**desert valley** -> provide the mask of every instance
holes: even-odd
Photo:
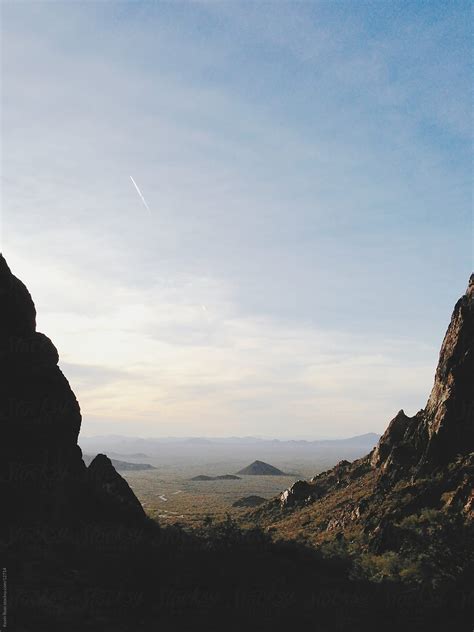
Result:
[[[227,514],[237,517],[244,515],[245,507],[233,507],[234,503],[246,497],[254,495],[269,500],[301,478],[309,478],[329,468],[343,459],[353,460],[364,455],[374,447],[379,437],[374,432],[344,440],[301,441],[286,441],[258,439],[250,437],[221,439],[189,438],[150,439],[114,436],[83,438],[79,441],[86,461],[99,453],[105,453],[111,458],[116,468],[127,481],[149,515],[165,524],[180,524],[184,526],[202,526],[203,521],[211,519],[224,519]],[[272,466],[278,466],[279,472],[268,471],[239,475],[241,468],[257,458]],[[232,479],[220,478],[227,475],[235,475]]]

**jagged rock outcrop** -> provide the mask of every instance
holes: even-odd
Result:
[[[406,475],[408,470],[414,469],[418,475],[427,473],[451,461],[458,455],[466,454],[474,450],[474,276],[472,275],[465,295],[456,303],[451,320],[442,344],[433,387],[425,408],[410,418],[402,411],[392,420],[373,453],[371,460],[372,466],[380,469],[381,473],[394,480],[401,475]]]
[[[396,550],[405,536],[399,525],[408,517],[424,511],[441,511],[445,516],[454,515],[469,528],[474,515],[474,277],[472,275],[466,294],[457,302],[442,345],[433,388],[425,408],[410,418],[400,409],[371,453],[352,463],[345,461],[307,481],[298,481],[277,498],[254,510],[252,515],[269,528],[304,537],[306,524],[312,524],[310,534],[319,533],[322,539],[347,532],[352,537],[361,537],[373,551]]]
[[[282,492],[279,497],[280,502],[283,507],[291,507],[309,504],[317,500],[322,498],[327,494],[334,490],[343,488],[349,485],[354,478],[359,476],[367,471],[368,467],[368,458],[365,457],[351,463],[346,460],[342,460],[332,468],[310,479],[310,481],[300,480],[296,481],[290,488]]]
[[[474,444],[474,275],[472,275],[465,295],[456,304],[441,350],[433,388],[425,409],[425,425],[429,440],[422,458],[427,465],[449,462],[456,454],[465,454],[473,450]]]
[[[26,524],[50,522],[75,522],[79,520],[94,520],[94,512],[98,504],[94,499],[97,492],[102,498],[103,485],[96,490],[83,461],[81,450],[77,444],[81,421],[80,407],[68,382],[58,366],[58,352],[49,338],[36,330],[36,310],[30,294],[24,284],[12,274],[4,258],[0,256],[0,502],[5,520],[2,524]]]
[[[427,436],[424,431],[423,422],[423,410],[413,417],[408,417],[401,409],[397,414],[390,422],[385,432],[382,436],[373,452],[371,459],[371,463],[372,467],[380,469],[381,473],[385,473],[398,467],[407,467],[412,465],[419,459],[427,440]]]
[[[303,480],[298,480],[288,489],[283,491],[280,495],[280,501],[283,506],[293,506],[310,502],[316,498],[315,486],[307,481]]]
[[[36,331],[36,312],[31,296],[23,283],[12,274],[4,258],[0,255],[0,362],[2,378],[0,384],[0,460],[2,509],[11,521],[23,521],[28,517],[40,521],[42,516],[47,515],[53,518],[64,514],[74,515],[79,491],[77,481],[86,473],[77,441],[81,420],[79,405],[66,379],[58,367],[58,353],[50,339]]]
[[[88,480],[92,483],[95,493],[95,513],[105,519],[112,521],[119,521],[132,522],[146,516],[140,503],[132,490],[128,484],[118,473],[115,469],[110,459],[105,454],[98,454],[92,461],[87,470]]]

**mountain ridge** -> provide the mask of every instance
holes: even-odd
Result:
[[[374,432],[368,432],[358,435],[352,435],[348,437],[338,438],[312,439],[292,439],[270,438],[254,436],[206,437],[181,437],[175,436],[153,437],[146,437],[130,435],[118,435],[114,434],[108,435],[87,435],[81,437],[81,442],[85,443],[94,440],[109,440],[113,441],[120,440],[133,440],[145,442],[157,443],[161,442],[165,443],[172,442],[207,442],[211,443],[228,442],[247,442],[251,441],[260,442],[315,444],[333,442],[339,442],[343,443],[348,442],[357,442],[367,440],[378,440],[381,435]],[[124,456],[132,456],[130,455],[121,455]]]
[[[397,550],[406,535],[402,526],[406,518],[432,511],[456,517],[470,529],[474,520],[474,301],[474,275],[471,275],[466,293],[457,302],[441,346],[433,387],[425,407],[410,418],[401,410],[393,418],[375,448],[366,456],[351,462],[345,460],[309,480],[299,480],[274,499],[248,514],[248,519],[253,520],[283,537],[299,537],[316,543],[337,537],[351,538],[364,548],[376,551]]]

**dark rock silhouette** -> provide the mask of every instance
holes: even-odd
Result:
[[[24,284],[12,274],[4,258],[0,254],[0,363],[1,369],[0,396],[0,500],[3,512],[10,524],[24,524],[57,522],[61,523],[95,519],[94,512],[97,506],[96,493],[103,499],[104,484],[96,489],[83,461],[81,450],[77,444],[81,423],[80,407],[68,382],[58,366],[58,352],[49,338],[36,330],[36,310],[30,294]]]
[[[114,459],[115,458],[110,458],[112,464],[114,468],[118,471],[137,471],[152,470],[156,468],[150,464],[146,463],[136,463]],[[82,457],[85,464],[89,466],[95,457],[91,455],[83,453]]]
[[[0,255],[0,361],[2,369],[0,388],[1,439],[0,443],[1,493],[3,510],[12,522],[23,521],[27,518],[40,521],[45,514],[51,518],[75,514],[79,479],[85,475],[85,468],[77,442],[81,421],[79,405],[66,379],[57,365],[58,353],[52,342],[44,335],[36,331],[36,312],[31,296],[23,283],[12,274],[4,258]]]
[[[145,517],[143,508],[128,484],[118,473],[113,466],[111,461],[106,455],[98,454],[92,461],[87,470],[88,479],[92,484],[94,492],[95,515],[99,516],[103,519],[124,522],[131,522]]]

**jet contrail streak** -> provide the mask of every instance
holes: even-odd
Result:
[[[134,186],[142,201],[144,205],[151,214],[150,208],[149,208],[147,203],[138,186],[132,176],[130,174],[130,178]]]

